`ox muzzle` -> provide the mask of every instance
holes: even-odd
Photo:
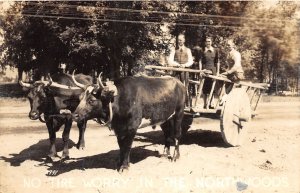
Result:
[[[29,114],[29,118],[32,120],[36,120],[40,118],[40,113],[39,113],[35,111],[31,111]]]

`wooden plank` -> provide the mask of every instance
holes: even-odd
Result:
[[[206,75],[206,76],[215,80],[219,80],[221,81],[233,83],[237,86],[241,85],[243,86],[247,86],[251,87],[266,90],[264,89],[268,89],[269,85],[270,84],[264,83],[254,83],[242,81],[238,82],[240,83],[235,83],[230,80],[226,77],[222,75],[217,76],[213,75]]]
[[[147,65],[146,64],[145,69],[150,70],[155,69],[164,70],[177,71],[181,72],[185,72],[200,73],[211,74],[211,71],[209,70],[200,70],[185,68],[175,67],[171,67],[157,66],[151,65]]]
[[[259,96],[256,102],[255,106],[253,110],[256,111],[257,109],[258,104],[260,101],[262,93],[260,91]]]
[[[254,88],[263,89],[263,90],[268,89],[269,85],[268,87],[268,84],[258,83],[252,83],[240,81],[238,85],[247,86]]]
[[[207,77],[217,80],[220,80],[221,81],[233,83],[233,82],[226,77],[227,76],[221,75],[217,75],[219,76],[213,75],[207,75]]]
[[[213,80],[213,82],[210,92],[208,99],[208,101],[206,101],[207,107],[208,109],[211,105],[212,107],[211,103],[213,99],[211,98],[214,97],[213,93],[215,88],[216,80]]]
[[[201,97],[203,90],[202,92],[203,88],[203,87],[205,79],[202,77],[201,79],[200,77],[199,84],[198,92],[197,92],[195,101],[194,106],[196,106]]]
[[[226,83],[222,82],[222,86],[220,91],[221,92],[217,93],[218,99],[215,105],[215,107],[216,109],[219,105],[225,92],[225,84]]]
[[[200,82],[198,81],[193,80],[189,80],[189,83],[200,85]]]
[[[217,111],[220,109],[205,109],[202,107],[193,107],[192,110],[196,113],[210,113],[214,114],[218,112]],[[190,114],[190,109],[192,109],[188,107],[188,108],[185,109],[185,112],[189,112]]]
[[[221,75],[215,76],[217,75],[211,75],[211,71],[209,70],[198,70],[185,68],[175,67],[168,67],[151,65],[147,65],[146,64],[145,69],[150,70],[154,69],[163,70],[175,71],[182,72],[200,73],[203,74],[204,77],[213,78],[211,79],[227,82],[234,83],[235,85],[239,85],[252,87],[262,89],[264,90],[268,88],[269,86],[269,84],[263,83],[252,83],[241,81],[239,83],[235,83],[233,82],[225,76],[220,74]],[[194,83],[193,81],[192,83]]]

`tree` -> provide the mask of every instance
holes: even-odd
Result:
[[[250,18],[244,21],[244,29],[234,35],[243,37],[242,46],[253,51],[249,66],[253,66],[252,70],[255,71],[254,75],[262,82],[266,81],[275,85],[278,78],[283,76],[281,69],[288,67],[296,68],[298,54],[297,52],[299,44],[299,25],[296,18],[297,6],[297,2],[280,2],[272,7],[265,7],[262,5],[266,2],[256,2],[249,6],[244,16]]]
[[[156,62],[155,58],[166,50],[170,41],[180,33],[185,33],[188,47],[203,46],[206,35],[213,36],[215,45],[221,48],[222,54],[221,60],[223,65],[225,56],[224,45],[226,38],[234,38],[242,55],[243,64],[247,78],[256,79],[261,82],[272,82],[277,80],[281,68],[287,65],[293,68],[296,62],[296,46],[299,41],[299,25],[295,19],[296,8],[297,2],[281,2],[274,7],[260,9],[265,2],[239,2],[227,1],[223,2],[195,1],[162,2],[158,1],[90,1],[86,2],[72,1],[55,1],[53,2],[16,2],[2,19],[0,26],[3,30],[4,43],[0,48],[4,55],[4,61],[19,67],[19,71],[35,69],[42,74],[56,71],[61,62],[67,64],[69,73],[75,69],[80,72],[93,74],[103,72],[105,77],[114,78],[133,74],[141,69],[143,65]]]
[[[149,8],[152,5],[164,5],[158,2],[58,2],[44,3],[22,2],[14,5],[7,14],[3,25],[5,40],[4,48],[6,51],[5,61],[9,61],[19,67],[20,71],[37,68],[33,64],[42,65],[36,69],[43,70],[42,74],[55,71],[60,63],[67,63],[70,69],[77,69],[82,72],[89,73],[94,70],[99,71],[104,71],[106,76],[113,78],[120,77],[122,71],[124,75],[132,75],[132,69],[138,59],[148,52],[161,50],[163,46],[162,42],[156,41],[155,38],[160,32],[160,25],[146,25],[121,22],[121,20],[139,20],[149,16],[144,13],[130,14],[121,10],[136,8],[137,9]],[[120,22],[112,22],[112,19],[120,20]],[[29,15],[36,14],[36,17],[28,17]],[[24,15],[17,15],[20,13]]]

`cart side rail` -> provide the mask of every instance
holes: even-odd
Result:
[[[210,70],[202,70],[190,69],[175,67],[169,67],[150,65],[146,65],[145,68],[147,70],[157,69],[158,70],[164,70],[182,72],[186,72],[197,73],[201,74],[205,77],[208,77],[217,80],[226,82],[233,83],[233,82],[225,76],[224,75],[220,75],[216,76],[217,75],[212,75]],[[239,83],[235,83],[234,84],[238,85],[247,86],[264,90],[268,88],[270,85],[266,83],[254,83],[250,82],[240,81]],[[198,84],[198,82],[196,81],[192,81],[190,80],[191,83],[195,83]]]

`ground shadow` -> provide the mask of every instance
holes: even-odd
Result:
[[[96,155],[78,158],[72,158],[64,162],[60,161],[52,163],[52,164],[48,169],[48,173],[45,175],[52,176],[57,176],[61,174],[69,172],[73,170],[81,170],[97,168],[104,168],[114,170],[118,169],[117,168],[118,158],[119,154],[119,150],[112,150],[108,152]],[[130,162],[134,164],[139,162],[151,156],[158,157],[160,157],[159,152],[146,149],[145,148],[144,150],[145,146],[141,146],[133,148],[132,147],[130,158]]]
[[[82,170],[96,168],[103,168],[115,170],[119,156],[119,150],[113,150],[108,152],[86,157],[76,158],[72,158],[65,160],[54,161],[47,159],[47,155],[49,150],[49,139],[40,140],[36,143],[18,153],[8,154],[13,157],[7,157],[1,156],[0,160],[10,163],[11,166],[21,166],[24,161],[31,160],[41,162],[35,166],[44,167],[46,166],[48,171],[45,175],[51,176],[55,176],[74,170]],[[146,145],[137,147],[131,149],[130,163],[136,163],[141,161],[151,156],[160,157],[159,152],[145,149],[145,147],[151,145]],[[63,144],[62,139],[58,138],[56,142],[56,148],[59,155],[63,149]],[[71,139],[69,149],[76,145]]]
[[[203,147],[228,147],[224,141],[220,132],[207,130],[198,129],[196,130],[191,130],[187,132],[187,133],[183,135],[180,141],[180,144],[185,145],[196,144]],[[137,138],[136,136],[135,141],[147,142],[149,143],[160,144],[164,144],[164,138],[162,130],[155,130],[157,131],[152,131],[144,133],[137,133]]]
[[[32,160],[40,162],[45,162],[46,160],[47,155],[49,151],[50,145],[49,139],[43,139],[41,140],[40,140],[35,144],[25,149],[18,153],[14,153],[8,154],[13,157],[6,157],[2,156],[1,155],[0,160],[4,160],[5,162],[9,162],[11,166],[20,166],[24,161],[28,160]],[[57,152],[59,152],[63,150],[63,142],[61,138],[57,138],[56,142],[56,146]],[[76,144],[71,140],[70,139],[69,145],[69,149],[73,147]]]
[[[189,131],[183,136],[181,140],[181,144],[189,145],[192,144],[196,144],[203,147],[221,147],[225,148],[229,146],[223,140],[221,132],[206,130],[199,129],[197,130],[193,130]]]

